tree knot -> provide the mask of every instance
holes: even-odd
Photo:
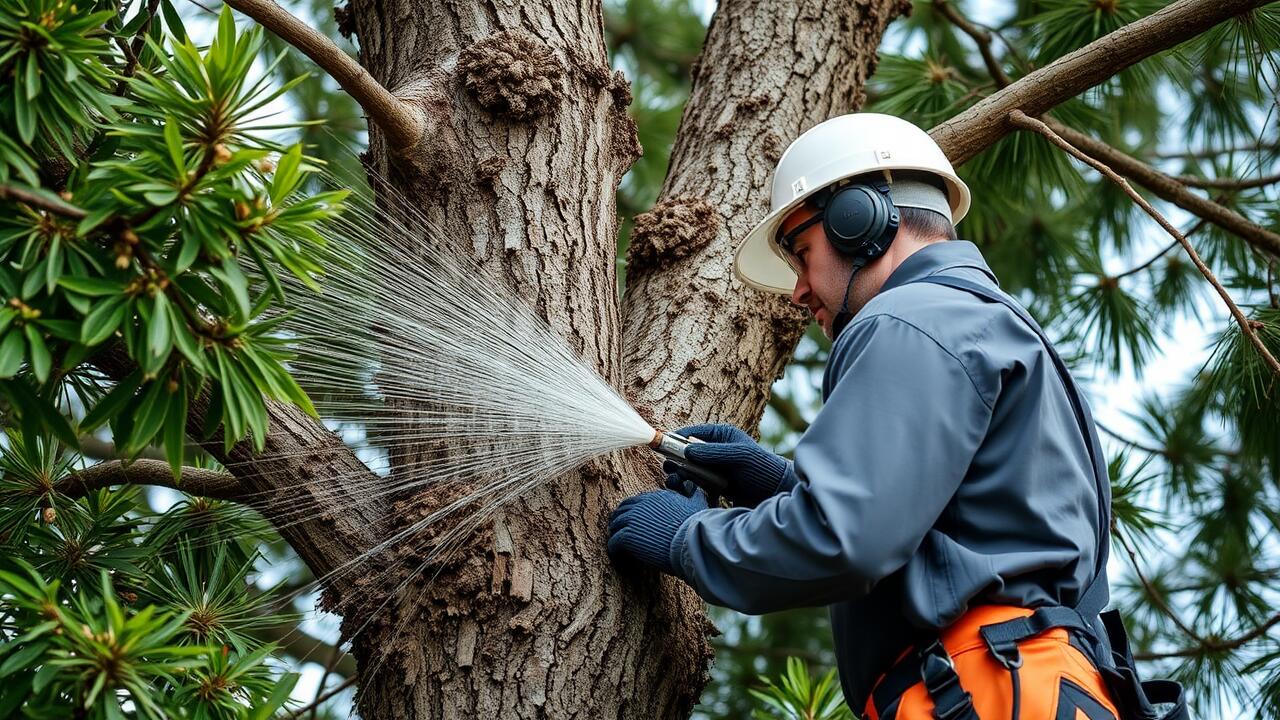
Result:
[[[636,273],[663,263],[688,257],[709,243],[720,230],[721,220],[714,207],[701,198],[690,196],[680,196],[660,201],[649,211],[635,217],[628,250],[628,273]]]
[[[639,142],[637,125],[627,110],[633,100],[629,81],[622,71],[615,71],[607,87],[611,101],[611,116],[612,120],[611,141],[612,154],[618,162],[622,172],[626,171],[635,161],[643,155],[643,148]]]
[[[549,114],[559,105],[564,95],[563,85],[564,67],[547,44],[534,36],[518,31],[504,31],[488,37],[465,49],[459,56],[458,67],[466,89],[481,107],[495,114],[504,114],[516,119],[528,119]]]

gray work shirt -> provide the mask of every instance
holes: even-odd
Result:
[[[795,448],[795,487],[752,508],[708,509],[682,523],[672,547],[672,562],[705,601],[753,614],[806,606],[829,605],[841,681],[851,706],[860,712],[873,682],[922,630],[945,628],[975,604],[1074,605],[1094,574],[1098,532],[1098,500],[1088,451],[1065,390],[1043,343],[1010,309],[957,289],[912,281],[941,272],[996,287],[996,280],[976,246],[963,240],[929,244],[906,259],[840,334],[832,348],[823,383],[824,406]]]

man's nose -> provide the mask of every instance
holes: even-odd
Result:
[[[793,304],[802,307],[807,307],[807,299],[811,290],[807,282],[804,277],[798,276],[790,299]]]

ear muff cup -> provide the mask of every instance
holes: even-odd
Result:
[[[854,258],[874,259],[885,252],[896,235],[899,223],[899,212],[890,199],[888,185],[884,183],[869,184],[853,183],[839,188],[818,202],[823,212],[822,224],[829,242],[842,254]]]

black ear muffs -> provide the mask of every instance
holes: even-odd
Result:
[[[883,254],[894,240],[899,224],[899,212],[890,199],[888,183],[880,181],[868,184],[852,183],[815,197],[815,203],[822,212],[822,224],[829,242],[844,255],[867,262]]]

